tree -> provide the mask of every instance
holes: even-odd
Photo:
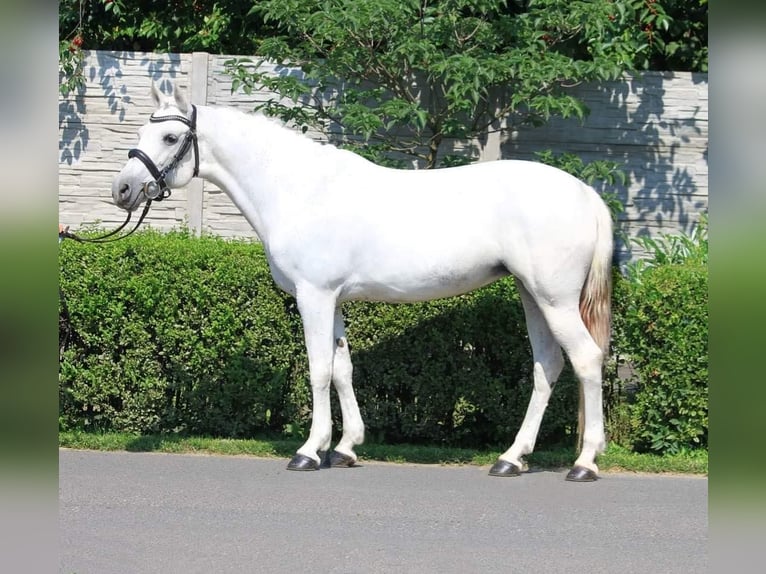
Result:
[[[257,56],[288,68],[300,68],[304,75],[265,73],[241,59],[227,62],[235,87],[249,92],[263,86],[280,95],[262,106],[263,110],[307,129],[336,130],[335,138],[376,161],[390,164],[390,151],[414,158],[427,168],[454,163],[457,159],[439,155],[446,140],[468,140],[488,131],[543,124],[552,116],[584,118],[588,109],[567,89],[584,81],[616,79],[622,72],[644,66],[653,40],[645,31],[646,24],[665,29],[670,23],[658,5],[644,11],[651,0],[535,1],[463,0],[261,0],[250,10],[275,32],[259,44]]]
[[[261,23],[255,15],[245,16],[255,0],[170,0],[163,2],[147,0],[62,0],[59,4],[59,40],[70,41],[79,36],[84,48],[137,51],[187,52],[201,50],[217,53],[241,54],[254,52],[261,34]]]
[[[81,49],[99,49],[121,51],[152,51],[175,52],[207,51],[212,53],[251,54],[256,50],[259,40],[269,33],[255,15],[245,16],[255,0],[170,0],[166,3],[151,0],[60,0],[59,5],[59,57],[61,77],[60,88],[64,95],[82,85]]]
[[[661,0],[664,10],[671,19],[668,29],[657,29],[647,21],[645,32],[652,38],[654,48],[648,65],[649,69],[662,70],[704,72],[708,72],[708,0]],[[648,9],[657,4],[655,1],[647,4]]]
[[[182,52],[200,50],[221,54],[254,54],[263,39],[278,33],[271,25],[263,22],[257,10],[250,10],[263,0],[173,0],[163,3],[147,0],[60,0],[59,5],[60,66],[63,91],[78,84],[82,49]],[[648,47],[635,59],[636,69],[707,71],[707,0],[620,0],[613,3],[615,11],[641,13],[640,23],[629,24],[631,36],[639,32],[648,39]],[[542,4],[538,1],[530,0],[526,2],[510,1],[506,9],[508,13],[523,13],[527,8],[536,9]],[[673,19],[666,30],[655,21],[666,13]],[[435,5],[440,2],[421,2],[424,8]],[[478,2],[465,4],[480,7]],[[560,3],[566,11],[569,4]]]

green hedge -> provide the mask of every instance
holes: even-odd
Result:
[[[163,432],[244,438],[265,433],[305,434],[310,423],[310,398],[302,329],[293,299],[279,291],[271,280],[262,248],[257,244],[210,237],[194,238],[183,232],[164,234],[145,230],[123,241],[95,246],[65,241],[60,248],[61,288],[66,305],[61,307],[61,335],[66,339],[60,362],[60,428],[154,433]],[[344,306],[354,368],[355,388],[367,430],[367,440],[479,447],[508,447],[521,423],[532,388],[530,354],[521,305],[512,280],[504,280],[462,297],[411,305],[354,303]],[[615,304],[617,311],[615,345],[621,354],[630,355],[639,369],[667,371],[669,375],[642,380],[643,389],[629,405],[621,392],[609,396],[628,421],[620,441],[641,448],[656,448],[645,426],[632,423],[640,418],[659,425],[673,419],[683,423],[687,433],[701,422],[687,413],[701,409],[697,384],[687,384],[690,404],[671,417],[651,402],[666,397],[656,389],[670,387],[685,348],[666,359],[663,345],[640,338],[648,307],[631,303],[649,294],[617,282]],[[556,387],[540,431],[539,448],[573,441],[576,424],[577,387],[568,366]],[[654,301],[682,294],[678,285],[667,294],[657,290]],[[671,321],[663,321],[657,328],[675,328]],[[340,411],[336,402],[333,411],[339,428]],[[673,301],[670,308],[682,309],[684,303]],[[706,435],[706,429],[697,435],[699,446]],[[643,290],[655,283],[648,277]]]
[[[60,364],[60,411],[62,427],[145,432],[180,432],[238,437],[245,436],[295,418],[307,399],[297,358],[300,354],[297,317],[290,311],[294,302],[273,290],[263,251],[251,245],[212,239],[195,240],[182,233],[161,234],[144,232],[122,241],[96,246],[65,242],[60,251],[61,287],[69,314],[71,333]]]
[[[638,375],[638,387],[624,409],[628,416],[629,434],[624,441],[637,450],[674,453],[680,450],[707,447],[708,421],[708,267],[697,265],[668,264],[649,268],[634,282],[620,280],[615,298],[614,345],[617,353],[627,357]]]

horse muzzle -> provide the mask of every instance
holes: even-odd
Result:
[[[113,183],[112,194],[114,203],[120,208],[130,212],[134,211],[142,203],[146,200],[155,200],[159,201],[169,194],[169,189],[167,195],[163,190],[159,183],[155,181],[150,181],[142,183],[138,189],[126,182],[122,182],[118,179]]]

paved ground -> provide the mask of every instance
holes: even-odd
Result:
[[[454,573],[464,574],[487,571],[550,573],[554,572],[684,574],[707,571],[707,479],[609,473],[594,484],[565,483],[563,472],[533,472],[518,478],[487,477],[485,468],[368,463],[354,469],[328,469],[310,473],[287,472],[285,460],[233,457],[72,451],[60,450],[60,572],[65,574],[220,573]]]

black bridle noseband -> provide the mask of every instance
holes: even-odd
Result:
[[[146,204],[136,225],[128,232],[120,236],[116,236],[130,221],[133,212],[129,211],[125,222],[116,229],[104,235],[92,238],[84,238],[69,232],[67,228],[59,233],[59,239],[70,238],[79,242],[102,243],[113,241],[127,237],[137,230],[146,216],[153,201],[161,201],[171,195],[171,191],[165,180],[169,172],[176,168],[192,147],[194,151],[194,168],[193,177],[197,177],[199,172],[199,151],[196,130],[196,123],[197,113],[196,106],[191,105],[191,118],[177,115],[160,116],[160,117],[151,116],[149,122],[154,123],[169,121],[178,121],[186,125],[189,129],[184,136],[178,149],[167,165],[160,170],[151,158],[144,152],[137,148],[130,149],[128,153],[128,159],[136,158],[141,161],[155,180],[145,183],[141,192],[146,199]]]

